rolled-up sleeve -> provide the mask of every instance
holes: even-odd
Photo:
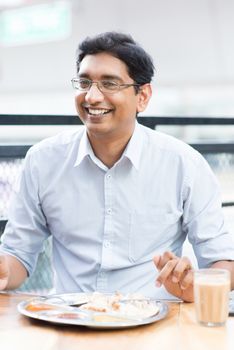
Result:
[[[194,251],[197,258],[199,267],[208,267],[216,261],[223,260],[234,260],[234,235],[228,231],[225,225],[221,202],[220,188],[216,178],[205,160],[201,156],[197,155],[197,159],[188,170],[187,183],[184,192],[184,204],[183,227],[184,231],[187,233],[189,241],[193,246]]]
[[[29,149],[29,151],[24,161],[23,170],[14,189],[8,215],[8,221],[4,232],[1,238],[1,243],[0,250],[14,256],[23,263],[30,276],[33,271],[37,260],[38,254],[43,250],[43,242],[49,235],[45,217],[41,208],[39,195],[38,176],[37,166],[35,164],[33,155]]]

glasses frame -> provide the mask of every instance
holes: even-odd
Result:
[[[99,91],[104,94],[114,94],[118,92],[123,89],[133,86],[134,87],[138,87],[139,89],[140,84],[132,83],[126,83],[120,84],[114,81],[105,79],[98,81],[93,81],[87,78],[72,78],[71,81],[73,88],[82,92],[88,92],[94,83],[95,84],[96,84]],[[101,82],[111,82],[115,84],[116,84],[117,89],[112,91],[113,90],[107,91],[102,91],[102,86],[99,85],[103,83]],[[76,87],[75,87],[74,83],[81,80],[85,80],[90,82],[90,84],[88,88],[84,89]]]

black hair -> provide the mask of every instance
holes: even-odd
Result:
[[[154,65],[151,57],[141,46],[136,43],[130,35],[117,32],[106,32],[91,38],[87,37],[78,47],[76,64],[77,66],[77,73],[79,72],[80,64],[85,56],[99,53],[106,52],[119,59],[126,64],[129,76],[133,79],[136,84],[142,85],[148,83],[150,83],[154,74]],[[135,90],[138,92],[138,89]]]

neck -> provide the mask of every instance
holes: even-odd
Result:
[[[132,132],[127,135],[125,134],[124,136],[116,138],[116,139],[99,138],[88,134],[89,140],[91,144],[93,151],[97,158],[101,160],[103,164],[104,164],[109,168],[111,168],[121,157],[132,135]]]

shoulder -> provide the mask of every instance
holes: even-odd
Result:
[[[141,130],[148,145],[154,152],[159,152],[165,154],[187,159],[191,159],[195,161],[203,158],[201,154],[192,147],[186,143],[172,136],[149,128],[144,126],[140,125]]]
[[[27,156],[34,156],[42,154],[47,155],[52,153],[53,155],[54,153],[58,156],[61,154],[66,153],[70,150],[75,147],[77,148],[84,131],[84,126],[76,128],[73,130],[64,131],[54,136],[45,139],[32,146],[29,150]]]
[[[141,127],[144,136],[144,157],[148,156],[150,166],[150,170],[154,167],[156,174],[158,167],[165,176],[169,173],[171,177],[176,177],[182,181],[184,185],[190,187],[198,183],[210,188],[214,189],[218,184],[217,180],[210,166],[204,157],[192,147],[184,142],[172,136],[145,127]]]
[[[188,178],[195,178],[199,174],[206,174],[209,176],[213,176],[212,171],[208,163],[202,154],[186,143],[174,137],[164,133],[141,126],[141,132],[143,133],[144,143],[144,150],[143,154],[150,160],[151,164],[155,164],[155,166],[159,166],[164,169],[171,169],[172,172],[179,171],[181,176],[185,176]]]

